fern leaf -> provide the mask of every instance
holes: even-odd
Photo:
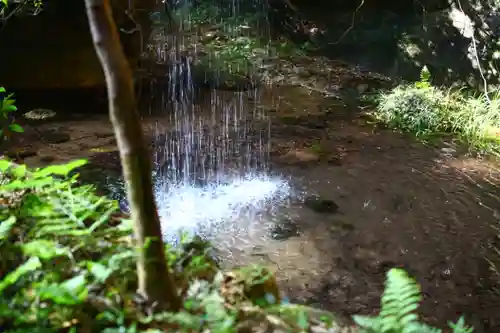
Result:
[[[381,330],[381,322],[380,317],[356,315],[355,314],[352,318],[356,325],[358,325],[361,330],[361,332],[380,332]]]
[[[381,302],[381,310],[380,314],[381,320],[381,332],[401,332],[410,324],[418,322],[418,316],[415,312],[418,308],[421,299],[419,286],[414,280],[410,278],[404,270],[398,269],[391,269],[387,274],[386,287]]]
[[[475,330],[471,327],[466,325],[464,317],[460,317],[457,323],[449,323],[449,327],[452,328],[453,332],[454,333],[473,333],[474,331]]]
[[[442,330],[437,328],[432,327],[426,324],[418,322],[412,322],[412,323],[405,326],[401,333],[442,333]]]

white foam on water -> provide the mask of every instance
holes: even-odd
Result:
[[[227,181],[210,184],[204,187],[195,187],[187,185],[174,186],[166,181],[157,180],[155,188],[155,194],[165,240],[175,239],[181,230],[191,235],[197,234],[203,237],[212,238],[218,238],[222,235],[239,238],[251,234],[253,230],[265,228],[265,226],[260,225],[262,221],[259,217],[278,205],[277,203],[282,202],[287,198],[289,191],[289,184],[281,178],[270,177],[263,174],[257,175],[252,174],[245,177],[232,178]]]

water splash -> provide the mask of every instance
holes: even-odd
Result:
[[[155,193],[165,239],[170,241],[175,240],[180,230],[212,239],[217,239],[220,245],[225,242],[226,248],[234,245],[235,239],[249,239],[256,235],[260,237],[271,221],[270,212],[287,198],[289,190],[287,182],[281,178],[268,176],[270,121],[259,106],[261,92],[257,89],[247,91],[227,92],[212,90],[204,102],[195,101],[198,88],[193,80],[192,58],[179,50],[165,53],[165,45],[161,42],[157,47],[158,63],[169,63],[169,69],[161,96],[160,113],[168,114],[168,124],[156,128],[155,166],[153,176],[155,184]],[[181,34],[166,39],[170,44],[185,50],[184,39]],[[224,1],[230,6],[233,18],[237,15],[240,7],[239,0]],[[221,80],[225,76],[215,70],[212,80]],[[224,26],[224,32],[236,31]]]
[[[272,221],[273,209],[286,200],[289,190],[288,183],[279,178],[273,178],[260,174],[230,179],[225,183],[212,183],[202,187],[193,187],[185,184],[172,188],[168,182],[158,182],[155,189],[165,239],[174,240],[177,236],[180,229],[190,234],[196,234],[209,239],[220,239],[221,234],[231,237],[251,239],[255,236],[262,237]]]

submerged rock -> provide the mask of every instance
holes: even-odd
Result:
[[[296,223],[288,219],[284,220],[277,223],[272,227],[270,231],[271,237],[272,239],[282,241],[280,240],[285,240],[292,237],[297,236],[300,234],[299,228]]]
[[[66,133],[54,131],[48,131],[40,133],[44,141],[50,144],[58,144],[68,142],[70,139],[70,135]]]
[[[29,148],[24,148],[26,149],[11,150],[6,152],[5,155],[11,159],[17,160],[18,159],[24,159],[30,157],[36,156],[38,154],[36,150]]]
[[[334,220],[332,220],[332,224],[331,229],[332,231],[337,230],[347,231],[351,231],[355,229],[355,225],[348,219],[344,216],[336,216]]]
[[[320,156],[308,150],[302,149],[296,149],[290,151],[279,157],[279,162],[292,165],[297,164],[302,164],[316,162],[320,160]]]
[[[309,208],[315,212],[323,214],[333,214],[338,213],[339,207],[334,201],[326,199],[322,199],[319,197],[314,196],[310,196],[305,198],[304,203],[305,207]]]

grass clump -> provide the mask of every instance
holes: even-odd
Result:
[[[432,137],[452,134],[478,152],[496,155],[500,155],[500,93],[489,97],[482,95],[468,95],[458,91],[447,90],[430,85],[430,72],[424,67],[421,73],[421,80],[415,84],[401,85],[388,92],[381,92],[377,98],[377,107],[373,115],[378,120],[392,128],[413,133],[418,137],[426,139]]]

